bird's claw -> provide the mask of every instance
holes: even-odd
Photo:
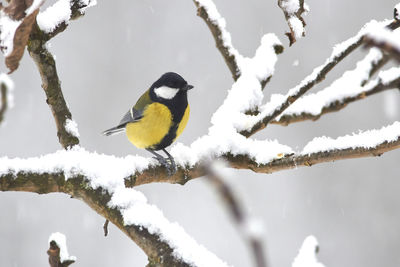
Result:
[[[157,160],[158,160],[159,163],[167,169],[167,172],[168,176],[171,176],[175,174],[177,170],[176,164],[175,163],[173,159],[169,158],[164,158],[160,156],[161,157],[152,157]]]

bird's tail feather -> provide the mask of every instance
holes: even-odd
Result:
[[[124,131],[125,129],[125,127],[120,125],[121,126],[117,126],[104,131],[103,134],[103,135],[108,136],[120,133]]]

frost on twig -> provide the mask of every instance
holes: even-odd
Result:
[[[48,249],[47,253],[49,256],[49,261],[50,267],[66,267],[70,265],[76,261],[76,257],[74,256],[70,256],[67,249],[66,238],[64,234],[57,232],[56,233],[52,233],[49,238],[49,244],[50,248]]]
[[[8,108],[14,107],[13,106],[13,96],[12,92],[14,87],[14,84],[7,74],[1,72],[0,77],[0,123],[2,123],[4,119],[5,114]]]
[[[317,256],[316,258],[318,251],[319,253],[319,248],[317,239],[313,236],[308,236],[304,241],[299,251],[292,264],[292,267],[324,267],[324,265],[318,261]]]
[[[252,252],[255,260],[255,266],[260,267],[267,267],[267,261],[262,242],[261,236],[262,232],[262,228],[260,223],[247,215],[241,206],[239,201],[232,187],[227,180],[227,175],[225,171],[228,166],[226,166],[222,163],[217,161],[210,164],[204,164],[205,171],[209,179],[214,186],[226,205],[231,215],[238,227],[241,233],[248,243],[248,245]]]
[[[304,19],[301,15],[309,13],[309,8],[307,4],[302,0],[278,0],[278,4],[284,13],[285,18],[288,23],[291,32],[284,33],[289,37],[290,46],[295,43],[297,39],[305,36],[305,28],[306,24]]]

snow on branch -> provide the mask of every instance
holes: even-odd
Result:
[[[309,11],[309,6],[302,0],[278,0],[278,4],[284,13],[285,18],[290,28],[290,32],[284,33],[289,37],[290,46],[295,43],[297,39],[305,36],[305,29],[306,23],[302,16],[304,12],[305,16]]]
[[[375,148],[381,144],[387,143],[398,142],[400,135],[400,122],[396,122],[391,125],[382,128],[378,130],[372,130],[361,132],[356,134],[343,136],[336,139],[329,138],[324,136],[315,138],[306,145],[303,149],[302,154],[309,154],[319,152],[339,150],[364,148],[365,149]]]
[[[68,252],[66,241],[66,236],[61,233],[57,232],[51,234],[48,242],[50,247],[47,253],[49,256],[49,263],[51,267],[66,267],[70,265],[76,261],[76,257],[74,256],[70,256]]]
[[[12,92],[14,88],[14,84],[7,74],[1,72],[0,77],[0,123],[4,121],[4,116],[8,108],[12,108],[14,103],[13,99],[13,95]]]
[[[292,264],[292,267],[324,267],[323,263],[318,262],[318,260],[316,256],[319,251],[318,243],[317,239],[313,236],[308,236],[304,241],[300,249],[298,254],[295,258]]]
[[[193,1],[197,8],[197,15],[201,17],[205,21],[211,32],[215,40],[217,47],[224,59],[227,65],[231,72],[233,79],[236,80],[240,75],[241,71],[238,65],[238,57],[242,57],[239,53],[233,46],[231,37],[230,33],[226,29],[226,20],[221,16],[212,0],[193,0]]]
[[[45,10],[39,13],[37,17],[37,23],[39,27],[45,34],[45,38],[48,40],[52,38],[59,33],[65,30],[68,25],[70,21],[76,19],[85,14],[86,9],[93,6],[97,4],[97,0],[58,0],[56,3],[49,7]]]
[[[117,208],[122,214],[124,225],[133,225],[141,227],[147,230],[150,234],[158,236],[161,241],[166,243],[172,250],[172,256],[183,262],[190,266],[204,266],[227,267],[228,265],[222,261],[204,247],[200,245],[184,231],[182,227],[176,223],[172,223],[167,220],[159,209],[153,205],[147,203],[147,200],[142,193],[131,188],[126,188],[122,185],[116,189],[109,203],[109,208]]]
[[[263,88],[274,72],[269,67],[268,58],[265,57],[264,48],[265,47],[264,43],[269,43],[266,39],[270,38],[271,34],[267,34],[263,36],[260,47],[257,50],[256,55],[252,59],[242,56],[239,52],[233,45],[231,35],[226,29],[226,21],[218,11],[216,6],[212,0],[193,0],[197,8],[199,16],[205,21],[211,32],[215,40],[217,48],[219,50],[232,74],[233,79],[236,81],[243,73],[249,70],[259,72],[263,72],[259,76]],[[274,54],[279,54],[283,52],[283,47],[280,42],[275,44],[274,49]]]
[[[399,42],[400,35],[400,31],[398,30],[391,31],[385,28],[373,27],[368,33],[365,37],[364,40],[365,43],[370,46],[375,46],[383,50],[398,61],[400,61],[400,40]]]
[[[237,129],[245,136],[250,136],[260,130],[264,129],[270,122],[274,120],[298,99],[317,84],[325,79],[326,75],[342,60],[362,44],[363,36],[372,28],[379,27],[383,28],[393,24],[387,21],[379,22],[375,21],[371,21],[362,28],[357,35],[335,46],[330,57],[326,60],[324,64],[314,69],[312,73],[304,79],[295,87],[289,90],[286,96],[272,95],[271,100],[266,104],[260,108],[261,112],[255,116],[248,116],[247,124],[243,123]],[[399,26],[397,23],[395,27]]]
[[[368,96],[390,89],[398,88],[400,84],[400,68],[396,67],[391,69],[379,72],[377,78],[364,84],[378,68],[387,62],[387,57],[383,56],[381,52],[377,49],[371,49],[368,55],[362,60],[357,63],[357,67],[353,70],[345,72],[340,78],[336,80],[328,87],[314,94],[310,94],[302,97],[290,106],[279,116],[271,123],[287,125],[291,123],[307,120],[317,120],[324,114],[337,111],[347,106],[347,104],[364,99]],[[282,95],[277,97],[283,98]]]
[[[121,158],[86,151],[82,148],[76,147],[72,149],[42,156],[24,159],[17,158],[11,159],[6,157],[0,158],[0,181],[22,177],[30,182],[29,178],[38,176],[48,179],[75,180],[84,177],[91,177],[88,181],[88,187],[97,188],[101,186],[107,188],[115,188],[121,180],[125,180],[125,185],[130,187],[155,182],[163,182],[184,184],[190,180],[205,175],[201,159],[218,156],[227,160],[231,167],[241,169],[248,169],[262,173],[269,173],[301,166],[309,166],[320,163],[353,158],[357,158],[381,155],[385,152],[400,148],[400,122],[395,123],[380,130],[375,130],[354,135],[338,141],[324,138],[329,147],[323,147],[317,144],[325,142],[313,140],[300,152],[286,151],[282,150],[283,146],[275,142],[269,142],[247,139],[254,143],[251,149],[255,151],[250,155],[245,149],[241,150],[232,146],[230,151],[229,143],[220,143],[215,139],[213,145],[202,149],[201,145],[207,144],[207,138],[189,148],[180,144],[173,148],[172,153],[179,166],[178,171],[173,176],[169,176],[163,167],[158,165],[155,160],[136,156],[129,156]],[[30,190],[33,180],[20,189],[22,190]],[[2,191],[11,189],[5,183],[0,183]],[[58,188],[58,184],[48,184],[53,191],[57,191],[54,187]],[[356,140],[360,138],[364,140],[362,144]],[[196,156],[195,148],[199,149]]]
[[[163,266],[228,266],[226,264],[191,238],[179,225],[170,222],[165,218],[160,210],[153,205],[147,203],[147,200],[143,194],[131,188],[125,188],[124,181],[125,177],[135,171],[143,171],[150,163],[149,159],[129,156],[125,158],[90,153],[79,147],[75,147],[70,150],[64,150],[37,158],[23,159],[0,158],[0,191],[21,191],[42,193],[59,192],[66,193],[85,202],[94,210],[112,222],[132,239],[147,255],[152,263],[157,263]],[[152,163],[156,162],[152,159]]]

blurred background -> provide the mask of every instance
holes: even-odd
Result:
[[[123,135],[106,138],[99,133],[114,125],[143,92],[165,71],[177,71],[196,88],[190,92],[191,117],[185,131],[178,141],[188,145],[208,130],[211,116],[222,102],[233,82],[229,71],[215,45],[211,33],[202,19],[196,16],[196,9],[192,1],[186,0],[99,1],[97,6],[89,9],[84,17],[71,23],[67,30],[52,40],[50,49],[56,57],[58,71],[64,94],[73,116],[79,127],[81,145],[88,150],[120,156],[131,154],[150,155],[133,147]],[[250,171],[233,171],[230,179],[249,213],[262,220],[265,231],[263,238],[271,266],[289,266],[306,236],[314,234],[320,243],[319,259],[327,266],[400,266],[400,218],[399,169],[400,149],[379,157],[341,161],[269,174],[255,174]],[[61,194],[40,195],[29,193],[2,192],[0,196],[0,266],[47,266],[48,237],[53,232],[59,231],[66,234],[69,253],[79,258],[73,266],[146,266],[146,254],[111,224],[108,238],[103,236],[103,219],[82,202]],[[274,76],[264,91],[267,99],[271,93],[286,93],[329,56],[334,45],[356,34],[364,24],[373,19],[392,19],[395,0],[324,0],[307,0],[311,10],[306,17],[306,36],[289,48],[285,32],[289,28],[276,1],[247,0],[215,0],[218,9],[225,18],[235,46],[244,56],[253,56],[264,33],[275,32],[285,46],[285,51],[279,58]],[[252,266],[251,256],[227,212],[210,184],[202,177],[184,185],[152,184],[136,188],[144,193],[150,202],[158,206],[170,221],[176,221],[195,239],[228,263],[237,266]],[[11,77],[15,83],[15,107],[6,113],[6,122],[0,126],[0,156],[19,157],[37,156],[61,149],[57,139],[55,125],[42,88],[39,73],[29,56],[26,52],[19,68]],[[323,135],[335,137],[355,132],[385,126],[400,118],[400,99],[398,91],[389,91],[350,105],[340,112],[326,115],[317,121],[297,123],[286,127],[272,125],[254,137],[275,139],[298,150],[314,137]],[[315,92],[328,85],[346,70],[354,68],[356,63],[367,51],[360,49],[336,67],[322,84],[311,91]]]

